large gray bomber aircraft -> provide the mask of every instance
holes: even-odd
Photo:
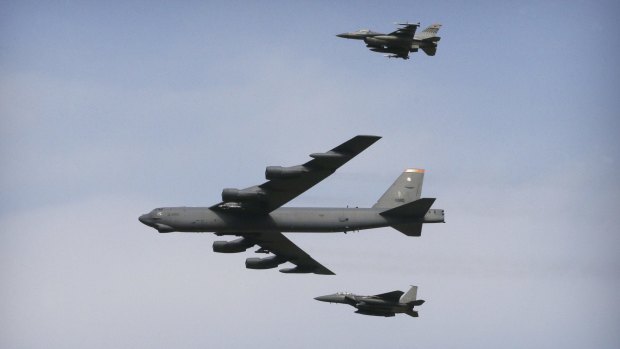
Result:
[[[442,25],[438,23],[430,25],[419,34],[415,33],[420,24],[414,24],[405,23],[399,24],[400,28],[392,33],[386,34],[364,29],[353,32],[338,34],[337,36],[342,38],[351,39],[363,40],[371,51],[385,53],[389,53],[385,57],[396,58],[409,59],[409,52],[416,52],[421,48],[428,56],[434,56],[437,49],[437,43],[441,38],[436,34]]]
[[[210,207],[173,207],[157,208],[139,217],[139,221],[163,233],[176,232],[213,232],[217,235],[230,235],[240,237],[231,241],[216,241],[213,245],[213,252],[228,253],[242,252],[255,245],[261,247],[255,252],[274,254],[264,258],[246,258],[246,267],[252,269],[272,269],[287,261],[297,266],[279,270],[284,273],[310,273],[331,275],[335,274],[315,260],[283,235],[282,232],[345,232],[390,226],[409,236],[420,236],[423,223],[444,223],[444,210],[430,208],[435,198],[420,198],[424,170],[408,169],[402,173],[372,208],[295,208],[282,206],[332,174],[337,169],[377,141],[380,137],[359,135],[326,152],[309,154],[312,160],[300,165],[290,167],[268,166],[265,173],[266,183],[243,189],[223,189],[222,201]]]
[[[413,317],[418,317],[418,312],[414,310],[415,306],[421,305],[426,301],[417,299],[417,286],[412,286],[407,293],[400,291],[394,291],[372,296],[364,296],[341,292],[329,295],[321,296],[315,298],[316,300],[326,302],[348,304],[356,308],[355,313],[366,315],[390,317],[395,316],[396,313],[404,313]]]

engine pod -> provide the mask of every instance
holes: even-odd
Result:
[[[270,180],[279,179],[286,179],[298,177],[304,173],[308,172],[308,169],[303,166],[281,167],[283,166],[268,166],[265,171],[265,175],[266,179]]]
[[[254,257],[246,259],[246,268],[251,269],[270,269],[274,268],[283,263],[287,261],[279,256],[274,256],[269,257],[261,258]]]
[[[251,247],[255,244],[244,237],[229,241],[215,241],[213,244],[213,251],[220,253],[237,253],[246,251],[250,247]]]

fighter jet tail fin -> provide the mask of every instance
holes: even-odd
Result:
[[[426,40],[432,38],[439,38],[437,34],[439,30],[442,26],[439,22],[434,24],[430,25],[417,35],[417,39],[422,40]]]
[[[416,306],[420,305],[424,303],[424,300],[418,300],[417,297],[417,291],[418,287],[416,286],[411,286],[411,288],[406,293],[401,296],[399,302],[407,304],[411,306]]]
[[[408,303],[417,299],[417,286],[411,286],[411,288],[405,293],[401,296],[399,302],[402,303]]]
[[[418,200],[421,196],[421,192],[425,170],[421,169],[406,169],[395,181],[388,190],[384,193],[373,207],[390,209]]]

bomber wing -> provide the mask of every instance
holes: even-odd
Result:
[[[229,212],[247,212],[257,214],[267,214],[285,204],[312,187],[333,173],[340,167],[381,138],[377,136],[359,135],[326,152],[310,154],[311,160],[301,165],[289,167],[271,166],[267,167],[265,175],[268,181],[262,184],[243,189],[224,189],[222,196],[223,201],[210,208],[214,210],[225,210]]]
[[[326,275],[334,275],[334,273],[315,260],[281,233],[250,233],[240,235],[261,247],[257,252],[264,253],[271,253],[275,255],[261,259],[253,258],[246,260],[246,267],[251,268],[259,269],[276,267],[278,265],[289,261],[297,267],[281,269],[280,271],[284,273],[312,273]],[[273,264],[267,267],[261,267],[261,260],[270,260]]]

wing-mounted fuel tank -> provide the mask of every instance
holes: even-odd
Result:
[[[254,257],[246,259],[246,268],[251,269],[271,269],[276,267],[281,264],[286,262],[286,260],[276,255],[268,257],[262,258],[258,258]]]
[[[247,239],[242,237],[231,241],[215,241],[213,244],[213,251],[220,253],[237,253],[246,251],[249,248],[255,245],[255,244]]]
[[[268,166],[266,168],[265,175],[266,179],[270,180],[279,179],[286,179],[298,177],[304,173],[309,172],[309,169],[303,166],[281,167],[283,166]]]

